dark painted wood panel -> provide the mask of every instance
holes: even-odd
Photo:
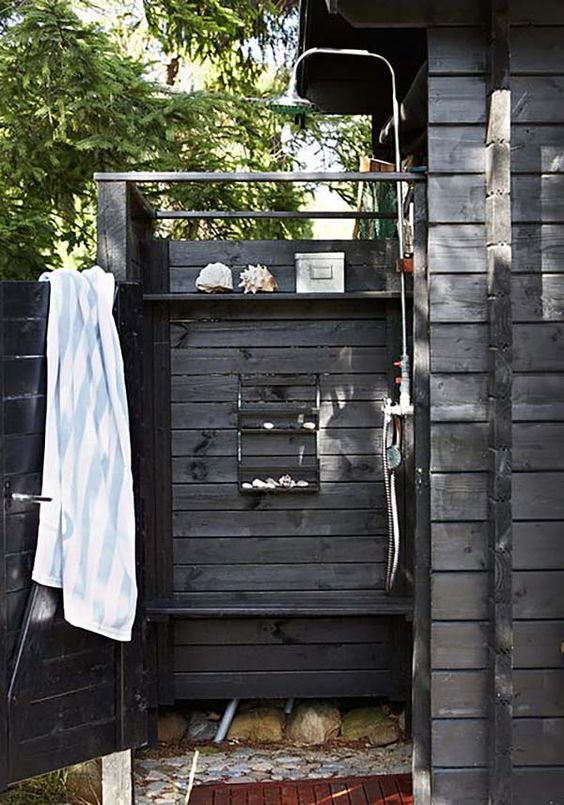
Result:
[[[485,255],[486,241],[485,228],[483,224],[459,223],[461,224],[437,224],[430,226],[428,240],[428,254],[429,270],[431,274],[446,273],[485,273],[486,267]]]
[[[297,669],[301,671],[348,670],[388,669],[391,661],[390,646],[376,643],[341,644],[335,643],[331,645],[308,644],[300,645],[246,645],[235,651],[232,646],[176,646],[174,651],[175,673],[231,673],[291,671]]]
[[[564,97],[564,75],[551,75],[549,76],[514,76],[511,81],[512,117],[512,123],[564,123],[564,107],[562,101]]]
[[[435,422],[470,421],[487,421],[487,374],[440,374],[436,373],[431,376],[431,419]]]
[[[43,463],[44,441],[42,434],[37,434],[33,435],[10,435],[5,437],[4,442],[4,468],[6,473],[11,474],[33,474],[41,472]]]
[[[487,326],[483,324],[436,324],[431,330],[431,364],[433,372],[482,372],[487,370]],[[564,371],[564,350],[561,345],[564,334],[564,325],[557,323],[544,323],[516,324],[514,328],[514,368],[516,372],[551,372]]]
[[[429,223],[434,224],[478,224],[484,222],[485,212],[485,186],[483,174],[461,174],[459,175],[435,175],[429,176],[428,183],[429,205]]]
[[[433,521],[482,521],[487,519],[487,473],[454,473],[442,474],[436,473],[432,475],[431,486],[431,515]]]
[[[488,572],[434,572],[432,576],[432,614],[433,620],[459,621],[485,620],[488,616]]]
[[[192,351],[184,350],[173,350],[171,356],[171,366],[173,374],[207,374],[213,365],[213,371],[219,373],[270,373],[275,366],[277,373],[296,372],[296,357],[291,349],[285,348],[256,347],[235,349],[221,348],[214,349],[200,348]],[[300,348],[300,368],[302,372],[346,373],[350,372],[371,373],[388,369],[387,350],[382,347],[331,347],[319,346]]]
[[[564,766],[564,760],[562,756],[561,748],[564,743],[564,718],[541,719],[529,718],[516,718],[513,723],[513,758],[516,766]]]
[[[521,520],[559,520],[564,519],[564,494],[562,494],[564,487],[564,472],[547,472],[525,473],[521,472],[513,474],[514,504],[514,519]]]
[[[233,646],[259,644],[279,645],[324,644],[386,643],[395,624],[392,619],[384,617],[375,618],[358,616],[352,619],[348,617],[307,619],[303,618],[279,619],[259,618],[202,620],[178,619],[174,622],[175,645],[180,646],[197,646],[208,645]]]
[[[472,125],[468,124],[463,126],[433,126],[429,128],[428,149],[428,161],[430,174],[435,175],[443,173],[449,174],[482,173],[485,169],[485,130],[482,124]]]
[[[373,563],[310,564],[304,563],[279,564],[227,565],[183,565],[175,564],[173,571],[173,589],[174,593],[191,592],[253,591],[336,590],[379,589],[384,587],[385,562]]]
[[[178,483],[235,483],[238,479],[238,469],[236,456],[205,458],[192,457],[184,458],[174,458],[172,464],[173,482]],[[320,469],[321,482],[366,482],[383,480],[382,459],[373,453],[363,456],[354,456],[344,451],[342,456],[324,456]],[[285,464],[282,458],[247,457],[244,465],[249,472],[254,464],[258,478],[264,471],[265,462],[271,466],[270,472],[279,477],[284,474]],[[364,449],[374,451],[382,443],[380,438],[377,442],[367,443]],[[288,463],[305,466],[295,454]]]
[[[429,124],[437,124],[484,123],[486,115],[486,89],[484,79],[478,76],[464,77],[456,76],[434,77],[429,78]]]
[[[21,357],[28,358],[34,356],[40,357],[45,354],[47,323],[47,319],[31,319],[27,318],[17,319],[4,319],[3,326],[3,338],[4,342],[3,353],[6,357]]]
[[[46,388],[46,357],[34,357],[8,358],[3,359],[4,375],[4,385],[5,399],[35,395],[44,395]]]
[[[564,35],[564,28],[559,27],[555,24],[549,27],[523,28],[515,27],[511,33],[511,71],[514,76],[520,73],[531,74],[564,74],[564,54],[562,50],[562,39]],[[555,22],[553,16],[551,21]]]
[[[181,266],[204,266],[211,262],[219,261],[231,265],[244,267],[248,264],[265,263],[270,266],[287,266],[292,265],[295,253],[325,252],[344,251],[347,264],[374,267],[389,267],[396,248],[393,242],[381,240],[360,241],[350,240],[297,240],[207,241],[171,240],[169,246],[170,264],[171,268]]]
[[[535,373],[529,374],[518,374],[514,376],[513,399],[513,421],[528,421],[535,423],[539,421],[564,420],[564,373]]]
[[[431,372],[436,373],[452,373],[485,372],[487,368],[488,342],[488,328],[485,324],[435,324],[431,330]]]
[[[38,434],[43,432],[45,417],[45,399],[42,395],[28,398],[6,400],[4,404],[4,431],[5,435],[14,434]]]
[[[564,189],[564,176],[560,174],[545,174],[541,175],[517,175],[512,178],[512,211],[514,223],[534,223],[538,222],[555,223],[564,223],[564,201],[562,197]]]
[[[487,736],[488,723],[486,719],[434,719],[432,723],[433,749],[433,765],[438,767],[451,768],[486,767],[488,763],[487,751],[488,747]]]
[[[175,674],[174,687],[176,697],[180,699],[217,699],[246,696],[250,690],[254,691],[254,695],[261,698],[284,698],[297,696],[307,698],[330,697],[381,696],[390,695],[399,698],[405,694],[405,686],[389,671],[368,670],[330,671],[321,671],[302,672],[298,671],[282,672],[269,671],[240,674],[225,673],[201,674]]]
[[[433,669],[485,669],[488,665],[488,636],[489,624],[485,622],[433,622],[432,627],[432,639],[431,648]]]
[[[564,655],[561,650],[564,628],[562,620],[545,620],[541,621],[535,620],[515,621],[514,637],[515,641],[514,654],[514,667],[519,668],[564,669]]]
[[[545,571],[518,571],[514,573],[513,594],[513,611],[515,619],[551,619],[564,618],[564,570],[554,571]]]
[[[457,805],[487,805],[488,799],[488,776],[486,769],[471,769],[465,768],[453,769],[435,768],[433,772],[433,792],[438,801],[442,803],[457,803]]]
[[[482,322],[487,321],[487,302],[486,279],[485,275],[436,274],[430,278],[430,313],[431,321],[435,323],[446,322]]]
[[[564,169],[564,125],[555,125],[515,124],[512,129],[512,173],[532,173],[536,174],[561,173]]]
[[[487,522],[456,522],[452,523],[432,523],[432,566],[434,570],[482,570],[488,568],[488,529]]]
[[[356,265],[345,262],[345,288],[347,292],[396,290],[397,286],[397,278],[392,271],[395,260],[390,249],[388,256],[383,259],[378,256],[371,265],[368,259],[368,265]],[[170,293],[197,293],[196,280],[201,270],[200,266],[186,266],[170,268]],[[278,293],[296,293],[296,273],[292,258],[288,257],[288,263],[283,265],[275,265],[263,256],[262,260],[269,266],[278,286]],[[239,287],[241,271],[247,268],[247,264],[241,265],[231,265],[233,277],[234,294],[243,295],[243,289]]]
[[[14,592],[20,590],[28,590],[31,585],[31,575],[34,558],[34,551],[29,551],[12,554],[7,554],[5,558],[6,566],[6,584],[8,592]]]
[[[564,273],[564,224],[543,224],[539,222],[534,224],[513,225],[512,252],[512,268],[514,274],[523,272],[540,274],[549,273]]]
[[[428,67],[430,75],[445,74],[450,76],[460,74],[483,74],[486,67],[486,52],[485,33],[483,29],[461,27],[461,28],[431,27],[427,33],[428,53]]]
[[[280,294],[275,300],[270,296],[251,296],[244,304],[240,299],[234,300],[228,294],[211,296],[202,294],[202,301],[194,300],[173,301],[169,303],[171,321],[182,320],[206,321],[224,318],[233,321],[248,320],[251,310],[253,319],[271,321],[275,309],[275,318],[290,321],[308,319],[312,320],[323,319],[373,319],[383,300],[354,299],[348,298],[345,293],[338,300],[310,299],[306,298],[287,300]],[[396,270],[386,269],[386,277],[391,286],[390,290],[399,290]]]
[[[6,525],[5,531],[6,535],[6,551],[12,553],[34,549],[37,541],[37,533],[39,521],[39,514],[37,507],[33,510],[17,514],[8,514],[5,521]]]
[[[486,718],[488,709],[488,675],[486,670],[470,671],[434,671],[432,681],[433,718]],[[564,716],[564,697],[562,693],[564,681],[564,670],[538,670],[515,670],[513,675],[514,691],[514,715],[518,718],[551,718]]]
[[[109,685],[115,683],[116,672],[115,663],[115,648],[110,640],[106,640],[102,648],[94,643],[94,647],[80,652],[74,652],[68,655],[62,654],[46,660],[42,667],[42,673],[34,684],[34,695],[36,699],[45,699],[59,695],[61,691],[68,688],[68,680],[72,679],[73,686],[78,689]],[[66,623],[66,630],[71,631],[70,627]],[[55,701],[53,708],[56,709]]]
[[[324,375],[319,379],[321,400],[335,402],[382,400],[387,393],[388,373],[364,375],[345,374],[341,375]],[[229,402],[237,399],[238,377],[233,375],[217,375],[203,376],[172,376],[172,400],[176,402]],[[250,402],[282,402],[311,401],[313,390],[311,386],[290,385],[292,386],[266,385],[246,388],[246,399]]]
[[[541,4],[536,5],[530,3],[530,0],[512,0],[510,12],[510,18],[513,25],[521,25],[525,26],[530,30],[530,25],[564,25],[564,9],[559,0],[546,0]]]
[[[459,472],[486,471],[488,456],[488,427],[487,423],[477,422],[472,424],[466,423],[447,423],[433,424],[431,428],[431,470],[435,472]]]
[[[313,534],[320,536],[349,536],[380,534],[386,527],[385,507],[379,498],[374,507],[364,510],[347,509],[332,511],[329,518],[323,509],[316,510],[301,508],[278,512],[274,518],[268,510],[191,511],[187,512],[173,511],[173,536],[178,537],[252,537],[258,534],[262,536],[307,536]]]
[[[209,429],[232,429],[237,427],[237,408],[236,401],[224,403],[172,403],[172,429],[198,428]],[[322,403],[319,411],[320,427],[327,430],[365,428],[378,428],[382,423],[382,401],[364,402],[349,401],[342,403],[336,401]],[[257,424],[259,424],[262,410],[265,421],[270,418],[268,404],[264,404],[264,408],[257,411]],[[283,416],[289,427],[297,418],[291,409],[289,414]],[[325,439],[331,438],[326,434]]]
[[[48,283],[40,283],[32,281],[3,281],[4,292],[3,313],[3,319],[14,318],[47,318],[49,307],[49,300],[50,288]]]
[[[256,565],[264,563],[293,564],[301,562],[316,563],[340,563],[381,562],[385,560],[386,545],[384,533],[380,541],[375,541],[374,536],[329,537],[263,537],[258,534],[252,537],[218,538],[189,538],[173,539],[173,559],[177,564],[200,563],[210,565],[252,564]]]
[[[270,322],[253,321],[251,311],[249,320],[236,322],[227,321],[189,322],[174,322],[171,327],[171,349],[184,349],[222,347],[259,347],[264,346],[290,348],[309,346],[384,346],[386,342],[386,323],[384,319],[333,321],[295,321],[289,334],[287,323],[274,319]]]
[[[64,696],[58,696],[37,701],[31,704],[28,718],[25,725],[25,740],[22,747],[29,746],[32,741],[42,736],[50,736],[54,733],[67,731],[86,723],[90,723],[111,718],[115,712],[114,684],[67,692]]]
[[[564,470],[564,452],[561,447],[564,443],[564,422],[515,423],[514,430],[513,463],[514,469],[518,471],[537,470]]]
[[[187,485],[175,484],[173,490],[173,507],[175,511],[204,510],[214,510],[253,511],[261,509],[266,510],[288,510],[304,508],[304,496],[290,493],[271,495],[241,495],[236,484],[221,484],[216,485],[196,484]],[[327,483],[322,486],[320,494],[308,496],[307,508],[314,509],[372,508],[377,502],[382,500],[383,490],[383,483],[365,483],[341,484]]]
[[[548,767],[538,769],[516,767],[514,771],[515,791],[515,805],[529,805],[533,802],[539,805],[558,805],[562,800],[562,791],[564,791],[564,768]]]
[[[172,455],[197,457],[232,456],[236,454],[236,429],[224,430],[205,429],[203,430],[173,430],[172,435]],[[318,432],[318,456],[362,455],[378,452],[381,441],[381,428],[330,428]],[[244,451],[245,456],[274,456],[295,455],[298,451],[305,455],[313,455],[312,437],[302,433],[279,435],[265,431],[265,433],[249,434],[245,440]]]

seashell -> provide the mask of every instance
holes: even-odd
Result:
[[[310,483],[304,480],[300,480],[296,482],[296,486],[302,488],[308,487]]]
[[[274,277],[266,267],[259,264],[255,266],[251,265],[239,274],[241,281],[238,286],[243,288],[245,294],[250,293],[255,294],[259,291],[266,292],[274,292],[278,290],[278,285]]]
[[[233,281],[231,269],[226,265],[220,262],[207,264],[200,272],[195,282],[196,288],[200,291],[208,293],[219,293],[233,290]]]
[[[267,488],[267,486],[266,482],[258,478],[255,478],[252,482],[252,487],[260,489]]]
[[[242,484],[242,488],[245,489],[252,489],[253,487],[252,483],[247,482],[243,482]]]
[[[273,478],[270,477],[266,479],[266,482],[270,487],[275,488],[279,486],[279,483]]]
[[[271,422],[264,422],[263,424],[263,428],[268,430],[272,430],[274,428],[274,424]]]
[[[303,423],[302,427],[305,429],[310,430],[315,430],[316,428],[316,423],[314,422],[308,421]]]
[[[291,488],[297,484],[290,475],[286,474],[279,478],[279,486],[286,488]]]

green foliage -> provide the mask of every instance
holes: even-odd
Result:
[[[146,65],[122,55],[113,39],[93,25],[83,23],[73,11],[70,0],[24,0],[13,4],[0,20],[0,225],[0,276],[16,278],[36,277],[41,270],[61,265],[61,250],[80,255],[91,262],[95,243],[95,191],[92,175],[97,170],[271,170],[291,168],[293,156],[281,147],[279,121],[265,108],[225,96],[169,91],[146,78]],[[289,209],[303,201],[303,192],[284,186],[182,186],[174,187],[167,196],[168,205],[197,209],[216,208]],[[246,37],[249,31],[238,22],[240,9],[247,4],[252,10],[246,22],[258,14],[256,3],[239,1],[231,3],[185,4],[209,8],[218,43],[220,29],[228,37]],[[192,236],[208,236],[246,234],[251,224],[192,224],[183,231]],[[274,237],[306,231],[301,226],[267,222],[260,226],[253,223],[255,236]],[[188,43],[196,55],[212,55],[209,33],[196,48],[204,23],[196,20]],[[152,201],[165,204],[155,191]],[[176,20],[171,7],[170,20]]]

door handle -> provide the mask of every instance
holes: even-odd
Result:
[[[11,483],[9,480],[5,482],[4,489],[4,496],[7,507],[12,502],[36,503],[39,504],[46,502],[51,502],[54,498],[37,494],[22,493],[18,492],[12,492]]]

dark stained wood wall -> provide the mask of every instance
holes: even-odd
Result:
[[[489,674],[487,475],[488,463],[488,323],[485,233],[485,147],[487,36],[479,27],[429,28],[429,256],[431,315],[432,627],[433,798],[438,802],[483,803],[487,801]],[[514,627],[514,716],[513,749],[515,802],[521,804],[559,802],[564,788],[564,769],[560,749],[564,736],[564,657],[560,648],[564,630],[564,553],[562,545],[563,489],[564,349],[562,345],[564,228],[564,115],[560,98],[564,82],[563,28],[550,25],[553,21],[564,22],[561,11],[549,2],[533,12],[540,26],[511,28],[513,277],[514,363],[513,407]],[[513,20],[525,23],[528,16],[519,3],[519,15],[513,6]]]
[[[402,617],[338,617],[338,609],[355,601],[360,614],[363,601],[388,603],[384,588],[387,530],[381,458],[382,403],[389,392],[392,364],[398,353],[398,302],[372,299],[284,300],[281,293],[294,291],[294,252],[343,250],[347,251],[347,289],[354,291],[394,288],[397,284],[391,243],[279,242],[236,243],[170,242],[170,291],[190,293],[201,266],[218,259],[233,267],[234,279],[247,263],[267,263],[281,284],[280,297],[239,300],[222,297],[174,302],[171,307],[172,560],[172,597],[194,608],[215,602],[219,615],[223,605],[244,600],[255,605],[298,607],[309,601],[316,618],[175,620],[173,627],[173,693],[176,698],[222,698],[234,696],[406,695],[409,661],[409,629]],[[320,492],[309,495],[242,495],[237,486],[237,397],[239,376],[320,373]],[[310,437],[263,434],[245,435],[244,452],[248,460],[270,462],[282,475],[287,457],[312,445]],[[311,388],[301,387],[298,379],[288,389],[266,386],[250,392],[249,402],[290,403],[311,398]],[[323,601],[330,604],[335,617],[324,617]]]
[[[515,789],[524,800],[545,803],[561,800],[564,792],[564,757],[557,747],[564,745],[564,654],[560,651],[564,632],[564,476],[562,458],[564,417],[561,402],[564,391],[564,259],[564,110],[561,99],[564,82],[563,18],[561,6],[558,19],[549,7],[543,23],[562,23],[511,28],[512,152],[512,208],[514,224],[513,297],[520,302],[514,306],[515,357],[514,406],[514,581],[515,665],[514,749]]]
[[[485,176],[486,57],[484,32],[477,28],[429,28],[429,164],[428,197],[429,218],[428,255],[430,292],[431,404],[431,515],[432,583],[431,681],[433,801],[472,805],[485,802],[487,757],[486,658],[481,666],[475,666],[473,649],[485,646],[488,615],[487,498],[487,355],[488,332],[486,299]]]

